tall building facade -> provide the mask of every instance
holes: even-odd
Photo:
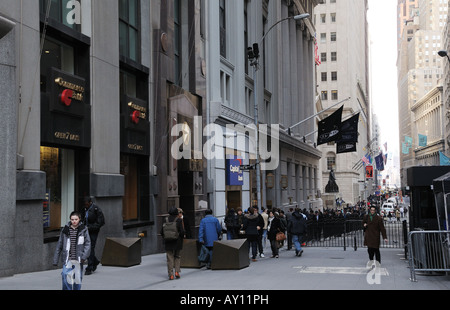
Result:
[[[2,198],[1,213],[9,215],[1,218],[2,233],[1,242],[5,247],[0,259],[0,276],[52,268],[52,258],[61,229],[68,221],[71,211],[83,210],[85,196],[92,196],[105,214],[106,225],[101,229],[95,252],[101,259],[105,237],[141,238],[143,255],[156,252],[158,248],[157,213],[158,181],[155,177],[154,140],[156,126],[153,67],[153,29],[158,29],[160,12],[152,1],[141,0],[101,1],[42,1],[1,2],[0,13],[9,31],[0,41],[3,56],[8,67],[8,78],[2,79],[2,87],[8,86],[10,95],[2,99],[9,117],[15,120],[6,137],[7,167],[13,173],[8,175],[6,200]]]
[[[443,48],[443,30],[447,23],[448,13],[448,0],[439,0],[425,1],[419,0],[413,10],[412,3],[408,12],[409,18],[404,21],[399,48],[397,65],[398,73],[399,110],[400,158],[400,175],[402,187],[406,186],[406,168],[425,163],[423,157],[438,157],[438,149],[442,149],[442,147],[426,151],[420,148],[418,134],[426,135],[426,131],[432,132],[432,123],[438,120],[441,124],[443,110],[436,105],[436,110],[430,112],[430,116],[425,116],[432,121],[427,122],[427,128],[422,124],[417,124],[416,120],[423,117],[423,112],[418,108],[422,101],[427,101],[426,96],[434,96],[430,93],[435,92],[435,87],[440,85],[443,77],[444,60],[436,53]],[[431,140],[435,142],[442,139],[433,136]],[[403,3],[399,2],[399,12],[401,12],[400,6],[404,8]],[[403,15],[398,18],[403,21]],[[437,143],[444,145],[441,141]]]
[[[317,69],[317,83],[324,109],[332,108],[328,112],[321,115],[322,119],[331,114],[342,105],[335,105],[344,99],[351,98],[342,104],[344,108],[342,119],[347,119],[352,115],[360,112],[357,152],[337,154],[335,142],[320,146],[324,156],[321,161],[322,179],[323,179],[322,192],[325,192],[325,185],[331,170],[333,169],[339,186],[339,193],[328,194],[325,205],[330,207],[334,206],[334,201],[338,198],[343,199],[346,203],[355,204],[361,200],[367,199],[368,193],[366,187],[364,166],[360,163],[363,156],[371,153],[372,148],[370,136],[370,119],[371,111],[369,99],[369,58],[367,14],[368,6],[367,1],[326,1],[325,3],[318,5],[315,14],[316,35],[318,44],[321,64]]]
[[[444,64],[443,68],[444,72],[444,76],[442,80],[443,91],[444,119],[444,124],[443,122],[444,129],[445,151],[445,155],[450,158],[450,112],[449,114],[450,108],[450,59],[447,57],[447,62],[444,58]],[[444,29],[442,39],[443,37],[443,41],[442,50],[450,51],[450,28],[449,24],[450,16],[449,14],[447,17],[447,23]],[[449,4],[450,7],[450,1]]]
[[[207,58],[207,97],[208,107],[206,119],[219,137],[212,141],[215,157],[208,161],[208,203],[218,217],[224,216],[229,208],[257,206],[264,208],[283,208],[296,207],[317,209],[321,206],[319,161],[321,153],[312,142],[301,137],[315,131],[315,120],[311,119],[300,126],[290,127],[315,114],[316,92],[315,82],[314,37],[315,29],[310,17],[297,21],[290,17],[307,13],[311,16],[318,1],[221,1],[206,1],[206,21],[208,36],[206,52]],[[261,163],[260,181],[256,170],[243,170],[241,182],[235,183],[229,182],[232,159],[236,159],[247,165],[254,165],[258,159]],[[253,48],[255,43],[259,46],[260,55],[258,69],[253,66],[247,52],[249,47]],[[267,128],[268,134],[262,133],[257,140],[250,127],[255,123],[255,101],[257,109],[257,121],[260,132]],[[248,126],[242,130],[236,128],[240,125]]]
[[[70,212],[82,209],[84,196],[92,196],[105,214],[106,224],[101,230],[96,248],[97,257],[101,259],[106,237],[139,238],[143,255],[160,252],[164,249],[159,232],[170,207],[183,208],[189,238],[196,238],[199,222],[206,207],[221,219],[229,208],[246,208],[260,203],[261,207],[287,207],[321,208],[319,161],[322,155],[312,140],[301,138],[316,130],[317,117],[309,119],[300,126],[290,127],[314,115],[317,111],[314,47],[315,29],[310,17],[296,20],[290,17],[306,13],[312,16],[318,0],[291,1],[157,0],[63,0],[59,1],[41,0],[37,1],[4,1],[0,3],[0,81],[2,118],[0,136],[2,143],[0,162],[2,166],[0,204],[0,277],[26,272],[50,269],[60,229],[68,222]],[[258,69],[254,74],[247,48],[258,42],[261,55]],[[258,157],[262,163],[259,183],[255,170],[240,171],[240,165],[253,165]],[[254,103],[257,102],[259,134],[256,139],[251,129],[255,122]]]

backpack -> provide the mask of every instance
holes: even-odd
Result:
[[[174,222],[169,222],[167,217],[166,220],[164,224],[163,225],[163,237],[165,241],[174,241],[178,239],[179,238],[179,234],[176,220],[172,221]]]

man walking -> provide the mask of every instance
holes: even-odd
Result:
[[[97,266],[100,262],[95,255],[95,248],[98,236],[100,229],[105,223],[104,215],[102,211],[93,201],[93,197],[85,197],[84,202],[85,207],[84,210],[84,216],[83,223],[87,226],[89,233],[91,241],[91,248],[90,255],[88,259],[88,265],[85,272],[85,275],[89,275],[96,270]]]
[[[208,208],[205,212],[205,217],[200,221],[199,234],[199,242],[204,245],[209,251],[209,259],[207,263],[207,268],[210,269],[212,260],[213,250],[214,241],[218,241],[222,230],[219,220],[212,215],[212,210]]]
[[[380,246],[380,233],[387,244],[388,241],[384,225],[383,220],[376,212],[376,209],[373,205],[370,209],[370,213],[364,216],[363,220],[364,232],[364,245],[368,247],[369,260],[373,261],[374,255],[379,264],[381,262],[381,256],[379,248]]]
[[[307,224],[306,217],[302,214],[298,208],[296,208],[294,212],[292,214],[291,220],[288,224],[288,231],[292,236],[292,241],[294,245],[296,254],[296,256],[301,256],[303,252],[301,245],[303,238],[303,237],[307,230]]]

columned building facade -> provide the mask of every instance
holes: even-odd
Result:
[[[316,113],[316,97],[314,51],[314,26],[310,17],[299,21],[287,19],[270,30],[271,26],[286,18],[305,13],[312,15],[318,1],[207,1],[206,21],[208,36],[206,51],[207,59],[207,95],[208,107],[205,120],[217,131],[213,142],[215,157],[208,161],[208,203],[218,217],[224,216],[228,209],[240,207],[244,210],[252,206],[258,206],[259,195],[261,208],[321,208],[319,160],[322,154],[314,145],[314,136],[302,137],[316,130],[314,118],[288,132],[288,128]],[[230,183],[230,163],[236,159],[244,165],[255,165],[257,154],[261,157],[260,190],[258,194],[257,172],[253,170],[242,170],[241,183]],[[254,42],[258,44],[260,53],[259,66],[256,73],[247,54],[247,47],[253,47]],[[255,119],[254,108],[255,99],[257,104],[259,131],[263,131],[264,125],[268,125],[269,135],[260,134],[259,139],[255,141],[254,126]],[[264,157],[261,151],[268,151],[271,155]],[[236,128],[244,126],[241,130]]]
[[[322,119],[330,115],[344,105],[342,119],[346,120],[359,113],[357,152],[337,154],[336,142],[321,145],[323,156],[321,162],[322,180],[323,178],[322,191],[324,192],[330,172],[334,171],[339,192],[327,194],[323,204],[330,209],[336,207],[336,199],[342,200],[354,206],[359,201],[366,200],[369,194],[369,186],[365,179],[365,170],[361,159],[366,155],[377,156],[376,151],[378,151],[371,136],[371,110],[369,90],[369,47],[367,14],[368,1],[328,1],[317,6],[315,14],[315,22],[317,30],[318,53],[320,57],[321,64],[317,69],[317,80],[323,108],[329,110],[321,115]]]

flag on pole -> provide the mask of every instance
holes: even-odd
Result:
[[[341,127],[341,122],[343,109],[343,105],[337,110],[331,115],[318,123],[318,134],[317,145],[319,145],[338,140]]]
[[[336,153],[339,154],[345,153],[356,152],[357,150],[356,146],[356,142],[342,142],[338,141],[337,144],[337,148]]]
[[[337,141],[337,154],[347,153],[356,151],[356,145],[358,141],[358,132],[359,116],[359,112],[358,114],[345,121],[341,123],[341,128],[338,140]]]
[[[366,178],[369,179],[373,179],[373,166],[369,166],[371,165],[367,166],[366,167]]]
[[[402,153],[405,154],[409,154],[409,146],[408,148],[406,142],[402,142]]]
[[[359,113],[347,120],[342,122],[338,142],[358,142],[358,131],[359,117],[360,113]]]
[[[445,155],[445,154],[440,151],[439,150],[440,165],[443,166],[450,166],[450,158]]]
[[[369,155],[365,154],[367,155],[363,156],[362,161],[363,161],[365,165],[369,165],[370,163],[368,158],[366,157]]]
[[[405,141],[406,145],[408,148],[412,147],[413,140],[412,137],[406,136],[405,137]]]
[[[379,155],[375,157],[375,161],[377,170],[382,171],[384,170],[384,162],[383,153],[380,153]]]
[[[317,33],[315,33],[314,38],[315,54],[315,62],[318,67],[321,63],[320,58],[318,51],[317,37]]]
[[[427,137],[426,135],[418,134],[419,142],[419,146],[423,147],[427,146]]]

